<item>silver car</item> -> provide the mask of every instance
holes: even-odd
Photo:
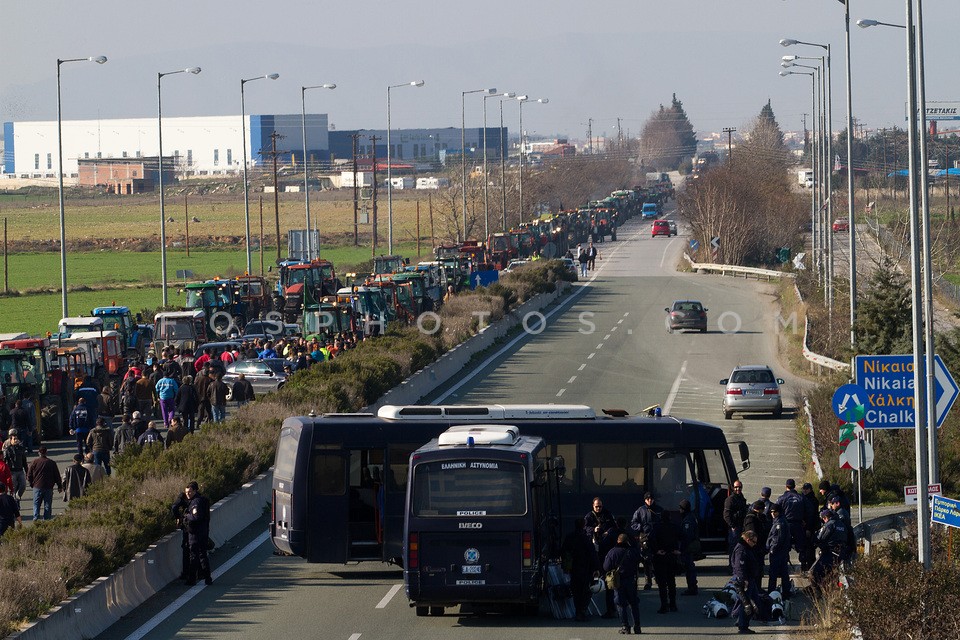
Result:
[[[292,372],[293,362],[282,358],[269,358],[258,360],[244,360],[228,365],[223,380],[231,389],[228,399],[232,399],[232,386],[241,373],[245,375],[245,379],[250,382],[256,394],[264,394],[278,390],[284,385],[288,377],[287,366]]]
[[[729,378],[721,379],[720,384],[725,386],[722,407],[725,419],[731,419],[734,413],[772,412],[774,418],[780,418],[783,410],[782,399],[779,386],[784,384],[784,379],[776,378],[769,366],[761,365],[736,366]]]

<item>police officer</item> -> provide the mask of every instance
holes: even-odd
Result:
[[[655,499],[652,493],[648,491],[644,493],[644,503],[635,512],[632,517],[630,527],[633,534],[638,541],[638,547],[641,551],[646,579],[644,590],[650,590],[652,586],[652,579],[654,572],[653,561],[650,544],[662,519],[663,509],[655,503]]]
[[[801,571],[807,571],[813,563],[815,559],[814,552],[815,547],[814,542],[815,536],[820,526],[819,512],[821,509],[816,495],[813,490],[812,484],[808,483],[804,483],[801,494],[804,499],[804,525],[807,542],[806,549],[806,553],[800,555],[800,559]]]
[[[731,563],[733,567],[733,577],[739,597],[738,601],[731,612],[731,616],[737,619],[738,634],[750,634],[754,633],[749,627],[750,616],[745,605],[745,600],[748,599],[753,602],[760,601],[758,569],[756,562],[756,555],[753,549],[758,543],[756,536],[753,532],[744,530],[731,555]]]
[[[743,531],[753,531],[756,535],[758,543],[753,549],[757,558],[759,577],[762,580],[764,569],[764,564],[766,552],[766,548],[765,543],[767,539],[770,529],[767,518],[764,514],[764,504],[761,500],[757,500],[751,507],[744,520]]]
[[[743,530],[743,524],[747,511],[747,505],[746,500],[743,495],[743,486],[741,480],[736,480],[732,486],[732,493],[725,499],[723,511],[723,518],[726,524],[728,532],[728,549],[731,554],[740,540],[740,536]]]
[[[192,480],[185,488],[184,493],[188,501],[183,519],[187,529],[190,558],[190,567],[187,581],[187,585],[194,585],[197,579],[202,575],[206,585],[212,584],[212,580],[207,552],[207,546],[209,533],[210,507],[209,500],[199,492],[198,483]]]
[[[696,516],[692,511],[692,506],[689,500],[684,499],[679,502],[680,519],[681,559],[686,579],[686,588],[680,595],[687,596],[694,596],[698,594],[698,582],[695,562],[701,553],[701,543],[699,535],[699,523]]]
[[[825,509],[820,512],[822,525],[817,535],[817,539],[820,550],[820,555],[813,568],[813,583],[818,586],[822,585],[824,579],[834,568],[839,560],[844,560],[848,555],[847,545],[848,533],[848,528],[845,522],[829,509]]]
[[[181,546],[182,550],[182,570],[179,579],[184,580],[190,580],[190,556],[189,537],[184,519],[185,514],[190,501],[186,496],[186,492],[182,492],[178,498],[171,507],[171,512],[182,534]]]
[[[785,491],[777,500],[789,528],[793,545],[801,559],[806,557],[808,547],[804,524],[804,503],[803,498],[795,489],[795,483],[794,479],[788,479],[785,484]]]
[[[791,539],[788,525],[782,515],[780,504],[772,503],[770,510],[773,519],[766,543],[766,548],[770,556],[770,565],[767,592],[773,592],[779,584],[782,597],[787,600],[790,596],[789,559]]]
[[[600,559],[604,559],[617,543],[618,535],[620,531],[615,518],[611,512],[604,507],[601,497],[595,497],[592,503],[592,509],[584,516],[584,533],[590,536]],[[605,590],[606,611],[602,617],[609,619],[617,616],[613,590]]]

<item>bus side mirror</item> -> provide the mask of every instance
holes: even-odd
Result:
[[[739,452],[741,460],[742,470],[746,470],[751,467],[750,461],[749,448],[746,442],[741,441],[739,444]]]

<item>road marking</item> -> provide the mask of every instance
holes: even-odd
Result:
[[[603,340],[608,340],[611,336],[611,334],[608,334],[604,336]]]
[[[190,588],[173,602],[151,618],[143,625],[126,638],[126,640],[140,640],[173,614],[177,612],[208,586],[202,583]],[[219,567],[212,572],[212,577],[215,581],[232,568],[270,538],[270,531],[265,531]]]
[[[556,397],[558,397],[562,396],[566,389],[565,388],[561,388],[556,395]]]
[[[584,363],[579,366],[578,371],[581,371],[586,367],[586,363]]]
[[[630,311],[626,312],[622,315],[624,315],[624,317],[628,316],[630,312],[628,312]]]
[[[577,376],[575,375],[568,380],[568,384],[571,384],[576,380]]]
[[[403,583],[399,583],[392,586],[385,596],[381,600],[375,607],[377,609],[384,609],[388,605],[391,600],[396,594],[403,587]],[[358,639],[360,634],[355,634]]]
[[[603,343],[599,343],[596,348],[597,349],[601,349],[603,347]]]
[[[617,323],[618,325],[623,323],[624,321],[625,320],[621,318]]]
[[[350,636],[349,636],[348,640],[359,640],[362,634],[360,633],[355,633]]]
[[[663,414],[669,415],[679,390],[681,382],[685,374],[687,363],[686,359],[682,364],[679,373],[672,386],[669,394],[663,406],[662,411]]]
[[[619,327],[615,326],[611,329],[611,333],[617,330],[618,328]]]
[[[588,360],[593,358],[596,354],[595,352],[590,354],[587,357]]]

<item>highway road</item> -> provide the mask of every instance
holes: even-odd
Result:
[[[779,496],[788,477],[801,477],[802,467],[796,443],[794,409],[802,380],[790,376],[778,363],[778,317],[773,284],[674,271],[688,240],[684,237],[650,238],[650,223],[634,219],[623,226],[617,243],[603,243],[597,267],[564,303],[545,311],[547,326],[541,333],[535,317],[528,324],[533,330],[479,369],[439,392],[430,400],[446,403],[583,403],[597,408],[621,408],[633,413],[659,402],[666,413],[709,421],[722,427],[729,440],[747,440],[751,450],[752,467],[741,475],[747,499],[755,499],[765,484]],[[490,636],[542,638],[608,638],[617,633],[618,621],[594,619],[586,623],[553,620],[545,611],[536,619],[495,615],[477,616],[451,610],[441,617],[416,617],[403,594],[401,573],[395,568],[370,563],[351,566],[308,564],[298,558],[274,556],[265,534],[266,518],[215,553],[215,582],[211,587],[173,585],[99,637],[104,640],[180,638],[243,639],[310,637],[348,640],[457,638],[487,640]],[[656,590],[641,594],[641,623],[652,638],[721,637],[736,633],[730,621],[705,618],[701,608],[712,590],[721,587],[728,577],[722,558],[703,561],[700,597],[680,598],[680,612],[658,616]],[[720,406],[723,388],[719,383],[736,364],[768,364],[786,381],[784,417],[746,416],[724,421]],[[708,332],[666,332],[664,308],[676,299],[699,299],[709,310]],[[774,637],[791,628],[755,625],[762,636]]]

